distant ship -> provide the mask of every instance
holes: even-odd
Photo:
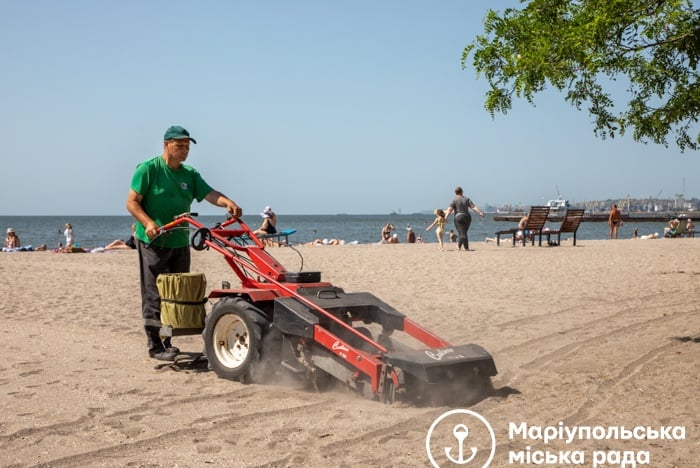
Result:
[[[569,206],[569,202],[565,199],[558,195],[557,199],[550,200],[544,205],[550,207],[550,213],[556,213],[561,211],[565,211]]]

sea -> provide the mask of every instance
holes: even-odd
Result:
[[[425,233],[425,228],[433,222],[435,216],[428,214],[358,215],[354,214],[322,215],[290,215],[278,214],[278,232],[289,228],[297,231],[289,237],[290,243],[295,244],[311,242],[317,239],[337,239],[360,244],[379,243],[381,229],[387,223],[392,223],[401,243],[405,242],[407,228],[411,227],[417,235],[421,235],[424,242],[437,243],[434,228]],[[50,249],[58,247],[59,242],[65,243],[63,232],[66,223],[72,224],[76,243],[87,249],[103,246],[117,239],[127,240],[131,234],[132,216],[0,216],[0,229],[14,228],[23,245],[35,247],[45,244]],[[473,216],[469,234],[470,241],[483,241],[488,237],[493,238],[496,231],[516,227],[518,223],[494,220],[495,214],[487,213],[485,217]],[[638,234],[663,233],[664,222],[625,222],[619,232],[619,238],[631,238],[634,229],[638,228]],[[577,240],[599,240],[608,238],[608,226],[606,222],[582,222],[577,235]],[[224,220],[224,216],[201,215],[196,218],[206,226],[212,226]],[[262,220],[259,215],[244,215],[242,220],[252,228],[258,228]],[[451,217],[445,230],[454,229]],[[552,230],[558,226],[559,222],[547,223]]]

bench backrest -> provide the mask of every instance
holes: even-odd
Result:
[[[568,209],[565,215],[565,217],[559,229],[557,229],[561,232],[570,233],[576,232],[579,226],[583,219],[585,210],[583,209]]]
[[[529,230],[533,232],[539,232],[544,226],[547,220],[550,210],[549,206],[532,206],[529,213],[527,223],[525,229]]]

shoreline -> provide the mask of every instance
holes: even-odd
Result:
[[[103,216],[74,218],[54,217],[0,217],[5,229],[14,228],[23,244],[37,246],[44,244],[51,248],[56,248],[59,242],[65,243],[62,226],[69,222],[73,225],[75,233],[75,241],[85,248],[90,249],[106,245],[117,239],[125,240],[129,238],[133,219],[127,215],[108,217]],[[389,217],[352,215],[348,217],[338,216],[300,216],[286,215],[279,218],[278,230],[293,229],[297,232],[289,238],[294,244],[310,242],[316,239],[342,239],[349,243],[355,241],[362,244],[370,244],[380,241],[382,226],[389,221]],[[434,230],[424,233],[424,229],[435,219],[433,215],[396,215],[390,220],[395,227],[401,243],[406,241],[406,227],[410,225],[416,234],[420,234],[425,243],[436,243]],[[485,220],[475,216],[469,231],[470,241],[482,241],[487,237],[493,237],[496,231],[516,227],[517,223],[494,221],[492,215],[487,215]],[[638,228],[640,235],[655,232],[662,233],[668,222],[643,222],[629,221],[624,223],[620,231],[621,238],[631,238],[634,229]],[[608,228],[606,223],[584,221],[579,228],[577,237],[582,240],[605,240],[608,236]],[[212,226],[222,218],[212,215],[203,215],[198,218],[205,226]],[[252,227],[258,227],[261,218],[254,215],[244,216],[244,221]],[[549,221],[547,227],[555,230],[561,223],[556,221]],[[449,222],[446,231],[454,230],[453,222]]]

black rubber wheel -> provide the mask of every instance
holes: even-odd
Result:
[[[262,311],[242,299],[226,297],[216,303],[206,318],[203,334],[206,355],[211,369],[221,378],[246,382],[250,381],[252,367],[260,357],[261,353],[263,333],[268,330],[269,324]]]

